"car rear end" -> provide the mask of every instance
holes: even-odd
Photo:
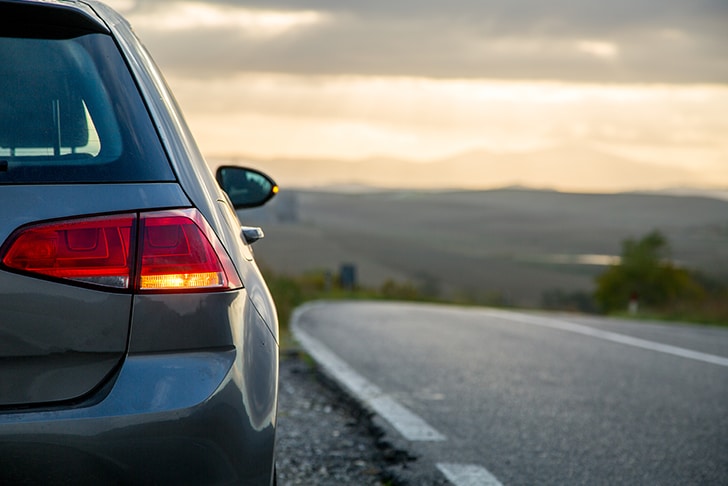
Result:
[[[0,483],[270,484],[273,471],[278,358],[276,313],[249,250],[239,238],[239,223],[204,164],[154,68],[124,23],[103,7],[65,2],[0,2]]]

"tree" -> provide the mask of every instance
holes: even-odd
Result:
[[[642,306],[653,307],[663,307],[679,301],[700,299],[706,293],[687,270],[675,266],[670,260],[670,251],[668,241],[660,232],[655,230],[638,240],[630,239],[623,241],[621,260],[619,264],[611,266],[596,279],[597,288],[595,292],[595,299],[603,310],[607,312],[626,309],[631,298],[637,298]]]

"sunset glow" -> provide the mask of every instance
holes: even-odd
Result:
[[[728,132],[728,89],[720,86],[613,86],[555,83],[374,78],[307,78],[267,75],[249,75],[227,80],[205,81],[204,96],[200,96],[202,81],[172,78],[171,82],[186,111],[204,152],[213,155],[245,154],[258,157],[320,157],[350,160],[382,155],[426,161],[480,148],[496,152],[522,152],[569,144],[587,144],[653,164],[694,168],[705,172],[705,183],[728,184],[728,140],[723,135]]]
[[[121,0],[115,3],[127,16],[163,70],[204,153],[210,158],[231,157],[361,160],[378,156],[415,161],[434,161],[474,151],[498,153],[530,153],[562,147],[581,147],[655,167],[685,170],[687,185],[728,187],[728,73],[715,55],[722,9],[711,13],[709,2],[693,12],[659,20],[636,13],[628,1],[607,10],[561,2],[549,12],[536,8],[519,19],[509,9],[491,1],[481,6],[456,1],[451,12],[426,1],[418,11],[407,10],[405,2],[385,6],[344,2],[335,4],[271,2],[174,2]],[[456,15],[459,9],[479,21]]]
[[[161,9],[152,16],[141,16],[129,15],[132,23],[142,29],[152,29],[166,31],[180,31],[195,29],[235,28],[248,35],[265,37],[279,35],[294,29],[318,23],[324,21],[325,16],[314,11],[292,12],[265,10],[248,9],[231,6],[219,6],[198,2],[186,2],[182,3],[173,3],[170,7]]]

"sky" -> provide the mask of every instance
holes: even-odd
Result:
[[[204,153],[209,157],[242,155],[260,159],[279,158],[361,160],[373,157],[392,157],[415,161],[433,161],[480,150],[498,153],[525,153],[563,147],[585,147],[653,165],[656,171],[666,167],[691,170],[700,185],[728,188],[728,0],[553,0],[547,3],[539,0],[295,0],[224,1],[118,0],[107,2],[126,16],[163,71]]]

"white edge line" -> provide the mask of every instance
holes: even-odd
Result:
[[[654,351],[721,366],[728,367],[728,358],[678,347],[607,331],[569,322],[550,318],[507,311],[490,309],[486,312],[493,316],[512,321],[556,329],[580,334],[631,346]]]
[[[477,465],[467,464],[437,463],[436,466],[449,481],[456,486],[503,486],[489,471],[482,467]]]
[[[291,318],[291,328],[294,336],[298,341],[326,372],[340,383],[347,391],[388,422],[404,437],[410,441],[445,441],[446,437],[428,424],[421,418],[386,394],[375,385],[359,374],[319,341],[301,329],[298,323],[299,318],[305,312],[318,304],[310,304],[297,308]]]

